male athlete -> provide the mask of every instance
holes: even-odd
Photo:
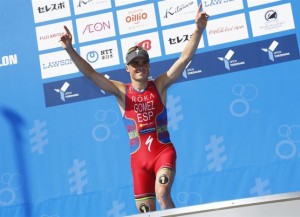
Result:
[[[174,179],[175,173],[176,153],[173,145],[170,140],[167,128],[167,117],[166,104],[167,90],[180,76],[185,68],[192,58],[197,48],[203,32],[207,24],[208,16],[205,12],[201,12],[202,4],[200,4],[195,18],[196,26],[191,38],[184,48],[180,57],[171,67],[168,71],[162,74],[152,81],[148,79],[149,75],[149,55],[143,47],[135,46],[129,49],[126,55],[126,69],[131,79],[131,84],[125,84],[118,81],[106,79],[101,73],[97,73],[74,49],[72,45],[72,36],[68,28],[64,26],[66,33],[61,38],[62,47],[66,50],[77,67],[82,73],[96,84],[100,88],[113,94],[116,98],[123,117],[129,135],[131,156],[131,164],[136,205],[137,209],[141,212],[156,211],[156,203],[155,199],[157,199],[161,209],[166,209],[175,207],[171,197],[171,187]]]

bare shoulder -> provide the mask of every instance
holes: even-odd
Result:
[[[126,86],[128,86],[124,83],[116,80],[110,80],[119,90],[123,92],[126,91]]]
[[[114,80],[110,80],[110,81],[113,85],[111,86],[114,86],[115,92],[114,90],[114,94],[119,100],[124,101],[125,99],[127,85],[125,83],[118,81]]]

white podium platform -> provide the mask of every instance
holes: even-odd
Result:
[[[292,192],[294,193],[289,193],[266,196],[256,197],[229,201],[225,201],[212,203],[193,206],[180,208],[176,208],[167,210],[144,213],[136,215],[132,215],[129,217],[177,217],[181,216],[190,217],[300,217],[300,192]]]

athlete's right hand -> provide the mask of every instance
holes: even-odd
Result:
[[[67,49],[72,47],[72,35],[69,29],[65,26],[64,27],[64,28],[66,32],[64,35],[62,35],[60,39],[61,45],[64,49]]]

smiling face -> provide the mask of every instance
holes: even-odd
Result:
[[[141,57],[136,57],[138,58],[134,58],[130,63],[126,65],[126,71],[129,72],[132,82],[136,82],[143,83],[146,81],[148,81],[149,73],[149,63],[146,59]]]

